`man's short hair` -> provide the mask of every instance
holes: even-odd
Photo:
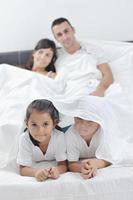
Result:
[[[68,19],[61,17],[62,18],[58,18],[53,21],[51,26],[51,30],[55,25],[58,25],[64,22],[67,22],[72,28],[72,26]]]

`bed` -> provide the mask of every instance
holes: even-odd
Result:
[[[9,199],[18,200],[58,200],[121,200],[133,200],[133,166],[121,165],[113,165],[103,169],[98,170],[97,176],[89,180],[85,180],[81,177],[79,173],[75,173],[69,172],[63,174],[56,180],[48,180],[44,182],[38,182],[32,177],[24,177],[19,175],[18,170],[11,162],[10,165],[3,169],[0,169],[0,199],[5,200],[11,200]],[[131,43],[107,41],[88,41],[91,42],[96,43],[102,47],[105,51],[109,59],[109,63],[114,74],[115,80],[116,82],[120,83],[124,91],[131,96],[131,101],[133,100],[132,96],[133,90],[133,44]],[[16,52],[0,53],[0,63],[6,63],[9,65],[16,65],[23,66],[27,61],[30,55],[31,51],[22,51],[20,52]],[[50,166],[54,164],[54,162],[46,162],[44,163],[40,163],[37,165],[43,165]]]

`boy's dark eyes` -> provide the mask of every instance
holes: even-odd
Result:
[[[44,126],[47,126],[48,124],[49,123],[44,123]]]
[[[76,117],[76,119],[81,121],[82,119],[78,117]]]
[[[68,33],[70,31],[66,29],[65,31],[64,29],[64,33]]]

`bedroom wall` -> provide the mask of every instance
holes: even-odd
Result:
[[[53,39],[50,28],[52,22],[55,18],[63,16],[69,19],[75,27],[77,32],[76,33],[79,39],[122,40],[133,40],[133,28],[132,24],[133,12],[133,0],[77,0],[24,0],[0,0],[0,52],[5,51],[21,50],[25,49],[29,49],[33,48],[38,40],[44,37],[49,37]]]

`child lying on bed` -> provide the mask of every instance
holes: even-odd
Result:
[[[54,106],[50,101],[43,99],[39,99],[41,100],[36,100],[34,101],[28,106],[26,114],[26,119],[25,119],[27,127],[27,131],[22,134],[20,138],[19,149],[18,155],[17,158],[17,162],[20,166],[20,174],[24,176],[31,176],[35,177],[38,181],[43,181],[49,178],[57,179],[59,177],[60,173],[64,173],[67,169],[66,164],[66,147],[64,139],[64,135],[63,133],[57,125],[59,121],[59,114],[57,110]],[[33,162],[45,161],[45,160],[49,161],[52,160],[56,160],[58,165],[47,169],[43,168],[38,168],[40,169],[34,168],[32,166]]]
[[[37,44],[35,47],[30,60],[25,68],[36,72],[38,72],[49,77],[54,78],[56,76],[56,72],[54,64],[56,59],[56,47],[55,42],[49,39],[41,39]]]
[[[95,158],[95,154],[100,144],[101,136],[100,129],[100,125],[94,121],[90,121],[75,117],[74,120],[75,121],[74,125],[69,128],[65,135],[67,144],[67,152],[68,166],[70,171],[75,172],[80,172],[83,177],[83,178],[88,179],[94,177],[96,174],[97,169],[106,167],[110,165],[108,161],[100,159]],[[84,159],[80,163],[79,159]]]

